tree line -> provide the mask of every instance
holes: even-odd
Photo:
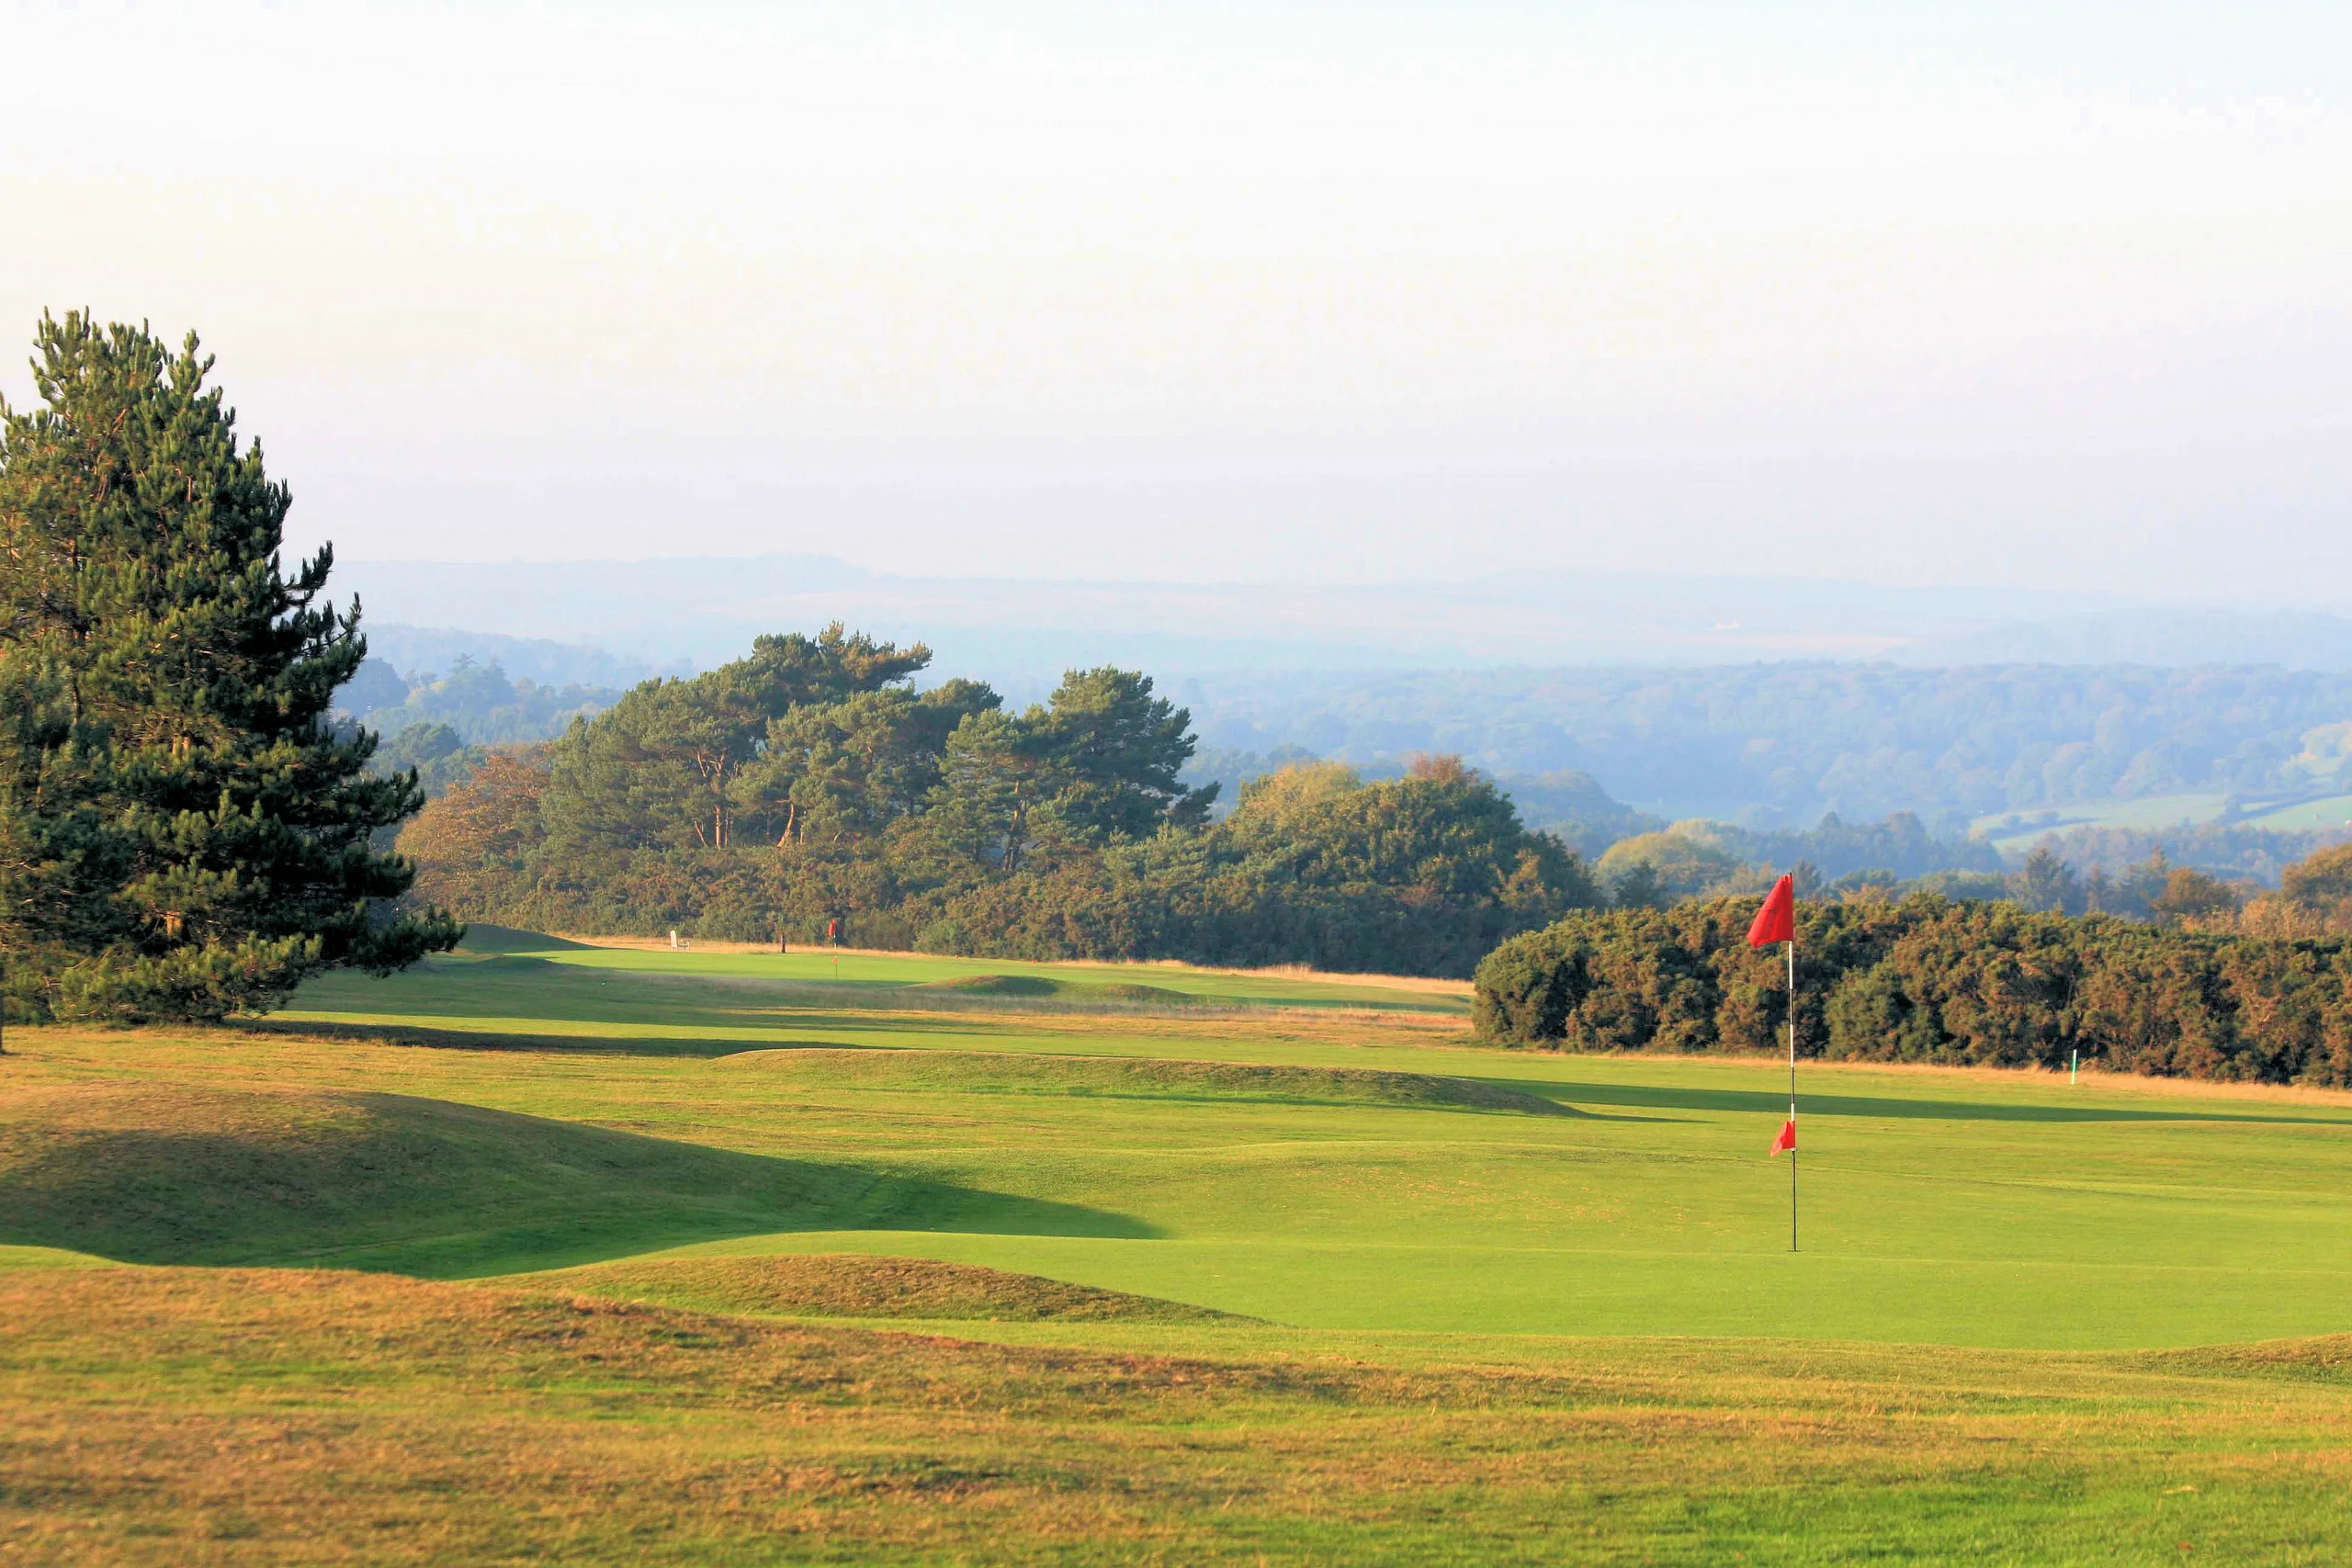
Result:
[[[1228,814],[1214,815],[1219,787],[1184,782],[1195,744],[1189,718],[1141,673],[1109,668],[1070,671],[1046,702],[1014,712],[989,684],[962,679],[918,689],[929,649],[885,643],[833,625],[819,634],[761,637],[746,657],[695,677],[646,682],[548,745],[501,752],[427,807],[398,840],[420,866],[419,893],[469,919],[585,932],[676,929],[709,938],[807,942],[832,936],[861,945],[1033,958],[1181,958],[1230,965],[1283,964],[1464,976],[1495,942],[1600,898],[1584,862],[1555,837],[1528,830],[1496,784],[1450,758],[1420,760],[1401,778],[1366,781],[1337,764],[1294,765],[1250,781]]]
[[[2152,921],[2028,911],[2010,902],[1958,901],[1935,894],[1800,901],[1796,951],[1798,1052],[1829,1059],[2060,1067],[2073,1057],[2119,1072],[2352,1088],[2352,848],[2336,848],[2291,869],[2269,933],[2181,913]],[[1477,967],[1473,1011],[1478,1031],[1498,1043],[1583,1051],[1765,1052],[1782,1048],[1787,991],[1781,953],[1747,947],[1753,898],[1715,898],[1650,908],[1576,911],[1547,928],[1506,941]]]

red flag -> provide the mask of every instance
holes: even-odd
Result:
[[[1796,1122],[1792,1116],[1786,1122],[1774,1141],[1770,1153],[1775,1156],[1782,1152],[1794,1152],[1796,1148]]]
[[[1751,947],[1762,947],[1775,942],[1792,942],[1794,933],[1792,874],[1783,874],[1775,884],[1750,927],[1747,941]]]

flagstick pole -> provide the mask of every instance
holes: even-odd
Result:
[[[1796,1068],[1796,1000],[1793,954],[1794,944],[1792,936],[1787,943],[1789,1062],[1791,1096],[1790,1122],[1793,1129],[1797,1113]],[[1792,1253],[1798,1252],[1798,1199],[1797,1150],[1793,1144],[1790,1149],[1791,1191]]]

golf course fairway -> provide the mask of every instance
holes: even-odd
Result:
[[[1192,969],[602,946],[481,931],[464,951],[388,979],[322,979],[271,1020],[223,1030],[12,1030],[0,1068],[0,1562],[2339,1562],[2352,1520],[2352,1095],[2086,1077],[1806,1064],[1802,1070],[1799,1251],[1790,1250],[1790,1165],[1766,1155],[1786,1109],[1785,1065],[1749,1059],[1565,1055],[1477,1045],[1462,986]]]

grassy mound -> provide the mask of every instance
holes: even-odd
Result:
[[[114,1267],[114,1261],[90,1254],[43,1247],[0,1245],[0,1270],[54,1268]]]
[[[1035,1056],[966,1052],[783,1049],[742,1053],[724,1058],[721,1066],[803,1074],[848,1086],[989,1094],[1054,1095],[1294,1104],[1381,1105],[1554,1116],[1577,1116],[1573,1109],[1532,1093],[1470,1079],[1405,1072],[1136,1058]]]
[[[954,993],[967,995],[1022,998],[1044,998],[1059,996],[1073,988],[1044,976],[989,974],[957,976],[918,983],[905,987],[909,991]]]
[[[1214,998],[1165,987],[1132,982],[1096,983],[1025,975],[989,974],[957,976],[916,983],[894,988],[899,996],[948,997],[1052,1002],[1057,1010],[1109,1010],[1231,1007],[1238,1005],[1232,998]]]
[[[550,1267],[732,1235],[818,1228],[916,1228],[1136,1235],[1142,1228],[1114,1214],[858,1168],[763,1157],[442,1101],[368,1093],[275,1093],[134,1084],[28,1087],[0,1099],[0,1245],[53,1247],[144,1263],[320,1264],[451,1277]]]
[[[547,934],[487,924],[469,924],[458,952],[488,954],[530,953],[559,951],[588,951],[588,945]]]
[[[1168,988],[1136,983],[1113,983],[1084,987],[1088,992],[1102,998],[1129,1003],[1159,1006],[1200,1006],[1216,1005],[1214,999]]]
[[[978,1319],[991,1321],[1126,1321],[1182,1323],[1256,1321],[1191,1304],[1079,1285],[1022,1273],[925,1259],[850,1255],[783,1255],[628,1260],[582,1267],[535,1278],[528,1282],[579,1289],[586,1293],[723,1314],[769,1314],[834,1317]]]
[[[2198,1374],[2235,1378],[2255,1377],[2352,1386],[2352,1334],[2333,1335],[2144,1353],[2140,1359],[2147,1366]]]

